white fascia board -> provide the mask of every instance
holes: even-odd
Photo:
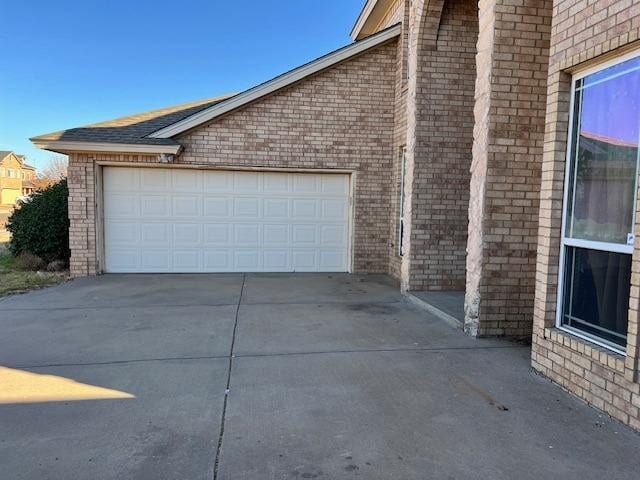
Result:
[[[83,142],[73,141],[62,141],[32,140],[35,146],[42,149],[58,152],[71,152],[75,151],[86,152],[103,152],[126,153],[172,154],[177,155],[183,147],[179,145],[154,145],[134,144],[112,143]]]
[[[180,121],[159,130],[149,135],[150,138],[169,138],[191,129],[258,99],[283,88],[356,55],[385,42],[399,35],[401,31],[401,25],[396,25],[376,34],[327,55],[264,83],[190,116]]]
[[[350,33],[351,38],[355,41],[370,15],[377,4],[378,0],[368,0],[359,15]]]

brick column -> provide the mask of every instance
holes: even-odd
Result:
[[[70,264],[70,272],[73,277],[79,277],[96,274],[96,243],[95,220],[95,196],[94,173],[94,160],[83,154],[73,154],[69,156],[68,177],[68,184],[69,192],[68,207],[70,223],[69,241],[71,253]]]
[[[465,312],[465,330],[472,335],[526,336],[531,334],[534,297],[540,179],[545,118],[547,74],[552,1],[547,0],[479,0],[480,35],[478,39],[476,65],[477,71],[474,138],[469,209],[469,228]]]
[[[468,206],[473,122],[473,97],[475,78],[475,47],[478,29],[476,0],[416,0],[411,3],[409,22],[409,82],[407,102],[407,159],[405,211],[405,249],[402,268],[403,289],[412,290],[463,290],[465,283],[465,251],[467,240],[467,210]]]

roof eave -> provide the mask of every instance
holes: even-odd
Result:
[[[350,33],[351,38],[355,41],[357,40],[359,35],[366,23],[379,0],[367,0],[356,21]]]
[[[51,140],[32,138],[31,141],[36,147],[53,152],[67,154],[73,152],[102,152],[125,153],[162,154],[169,154],[176,155],[180,153],[182,149],[182,145],[160,145],[138,144],[116,143],[94,142],[69,141]]]
[[[355,56],[365,51],[382,44],[400,35],[401,31],[401,25],[397,24],[359,41],[322,57],[230,98],[206,109],[200,111],[184,119],[150,134],[148,138],[170,138],[196,127],[226,113],[248,104],[278,90],[293,84],[307,77]]]
[[[384,20],[391,9],[399,0],[368,0],[365,4],[354,25],[350,33],[351,37],[354,41],[361,40],[369,36],[377,33],[380,29],[381,24]]]

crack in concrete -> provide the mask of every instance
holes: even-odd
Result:
[[[235,318],[231,341],[229,357],[227,379],[221,419],[219,438],[214,459],[214,463],[213,480],[217,480],[218,476],[219,466],[224,433],[228,400],[230,391],[232,370],[233,366],[234,352],[239,314],[240,307],[242,303],[242,296],[244,291],[246,280],[246,275],[243,275],[242,280],[242,284],[235,314]]]
[[[176,307],[174,308],[195,307],[214,307],[237,306],[237,303],[222,303],[208,304],[204,303],[188,304],[164,304],[134,305],[93,305],[66,307],[15,307],[3,308],[3,312],[14,311],[34,311],[75,310],[123,309],[165,308]],[[248,306],[279,305],[342,305],[363,304],[363,303],[375,305],[394,304],[399,304],[406,303],[402,299],[390,301],[373,301],[365,300],[346,302],[330,302],[325,301],[307,302],[271,302],[241,303],[241,305]]]
[[[278,357],[335,354],[382,353],[407,352],[427,352],[472,351],[514,349],[530,348],[526,345],[504,345],[504,346],[440,347],[413,347],[383,348],[343,350],[332,350],[300,352],[256,353],[226,355],[193,356],[119,360],[99,362],[69,363],[58,363],[23,365],[6,365],[12,368],[29,369],[81,366],[96,366],[151,362],[205,360],[249,358]]]

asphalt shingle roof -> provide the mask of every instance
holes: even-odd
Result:
[[[36,136],[31,138],[32,141],[60,141],[133,144],[156,145],[178,145],[174,139],[155,138],[147,138],[147,135],[181,120],[202,110],[210,107],[230,97],[230,95],[196,101],[126,116],[102,122]]]

